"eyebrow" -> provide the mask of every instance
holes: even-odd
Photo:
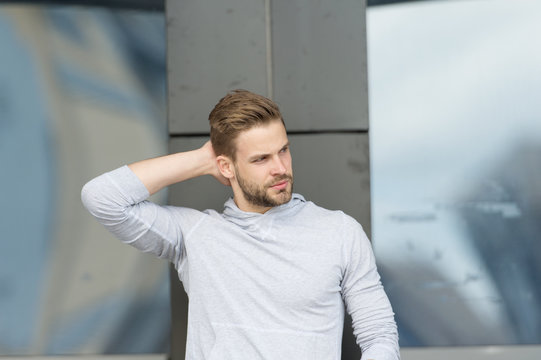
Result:
[[[249,157],[248,160],[250,162],[262,157],[266,157],[272,154],[268,153],[260,153]],[[284,149],[289,147],[290,146],[290,142],[289,141],[281,147],[279,151],[283,150]]]

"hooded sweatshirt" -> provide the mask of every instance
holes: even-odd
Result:
[[[354,334],[363,354],[362,359],[392,360],[399,359],[397,331],[391,306],[381,284],[370,243],[358,222],[342,212],[323,209],[296,193],[288,203],[272,208],[263,214],[240,211],[232,198],[226,201],[223,214],[212,210],[199,211],[183,207],[157,205],[146,200],[149,194],[145,186],[126,165],[89,181],[82,190],[82,202],[92,215],[123,242],[167,260],[174,264],[189,299],[186,360],[340,360],[345,305],[352,318]]]

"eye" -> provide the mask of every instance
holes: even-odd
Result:
[[[263,162],[266,158],[266,156],[262,156],[257,158],[251,161],[254,163],[258,163]]]
[[[280,150],[280,153],[287,153],[289,149],[287,146],[283,148]]]

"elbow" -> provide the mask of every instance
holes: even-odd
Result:
[[[84,207],[89,211],[92,206],[92,186],[91,184],[92,180],[84,185],[81,191],[81,201]]]
[[[89,213],[101,222],[105,221],[109,222],[113,221],[122,221],[125,217],[125,208],[116,203],[113,199],[105,195],[103,185],[97,179],[93,179],[84,185],[81,191],[81,200],[84,207]]]
[[[83,205],[90,213],[94,214],[98,207],[99,199],[98,195],[99,193],[94,180],[91,180],[84,185],[81,191],[81,200]]]

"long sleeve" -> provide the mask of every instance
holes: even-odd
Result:
[[[149,194],[146,188],[133,172],[126,165],[117,169],[99,176],[88,182],[83,188],[81,194],[82,201],[87,210],[103,225],[112,233],[122,241],[133,246],[141,251],[148,252],[177,264],[182,256],[182,221],[189,225],[191,212],[196,212],[195,210],[157,205],[146,200]]]
[[[362,359],[387,360],[400,360],[397,329],[391,305],[381,283],[371,245],[362,228],[354,219],[348,218],[344,227],[344,246],[345,268],[342,283],[342,294],[348,311],[352,318],[354,333],[358,344],[362,351]]]

